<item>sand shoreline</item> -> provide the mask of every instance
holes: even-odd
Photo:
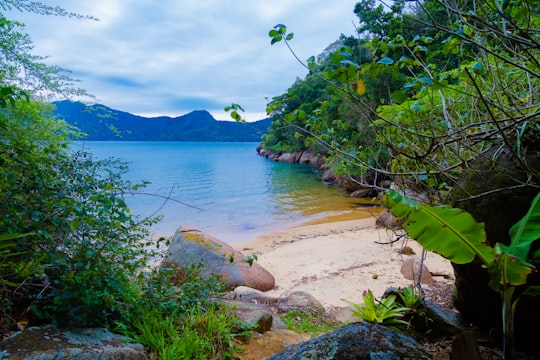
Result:
[[[230,244],[245,255],[255,254],[258,258],[257,262],[275,276],[276,287],[266,293],[276,296],[292,291],[304,291],[310,293],[326,308],[339,308],[347,306],[344,300],[362,303],[362,293],[371,289],[376,297],[380,297],[388,287],[405,287],[413,283],[402,275],[400,270],[403,262],[412,256],[420,257],[422,249],[414,240],[403,240],[395,241],[395,234],[375,225],[377,209],[370,213],[364,211],[365,217],[357,218],[360,214],[339,214],[298,226],[259,236],[251,240]],[[448,261],[436,254],[428,253],[425,262],[430,272],[448,274],[451,278],[435,277],[434,282],[453,282],[453,269]],[[406,245],[414,249],[416,255],[401,255],[398,250]]]

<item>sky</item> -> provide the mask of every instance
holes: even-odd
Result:
[[[284,93],[294,82],[297,77],[304,78],[307,72],[294,58],[282,42],[271,46],[268,31],[278,24],[284,24],[294,35],[291,45],[299,58],[304,61],[319,54],[342,35],[354,35],[358,20],[354,13],[355,0],[133,0],[43,0],[45,4],[62,6],[66,10],[96,17],[98,21],[14,12],[6,14],[9,18],[22,21],[34,44],[34,54],[48,56],[46,63],[70,70],[72,77],[81,81],[78,85],[94,96],[96,102],[118,110],[149,117],[163,115],[175,117],[197,110],[208,110],[217,120],[232,120],[223,108],[232,103],[239,103],[245,110],[244,117],[248,122],[266,118],[265,108],[269,100]]]

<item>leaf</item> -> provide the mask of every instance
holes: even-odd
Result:
[[[72,231],[78,228],[79,224],[79,220],[80,219],[76,218],[72,220],[70,224],[70,228]]]
[[[388,57],[385,57],[381,59],[376,63],[381,64],[390,65],[394,64],[394,60],[393,59]]]
[[[502,293],[507,291],[508,287],[526,285],[528,275],[533,271],[534,267],[525,263],[520,259],[513,256],[507,253],[501,253],[496,257],[493,265],[488,269],[491,275],[489,283],[490,286],[494,291]]]
[[[25,237],[30,236],[36,234],[34,233],[19,233],[15,234],[0,234],[0,241],[10,240]]]
[[[359,96],[364,95],[366,91],[366,88],[363,80],[358,80],[357,85],[357,86],[356,90]]]
[[[471,262],[477,255],[486,266],[492,264],[494,260],[494,249],[485,245],[486,237],[484,224],[475,221],[472,215],[460,209],[452,208],[448,206],[434,206],[418,203],[401,195],[389,189],[383,198],[383,204],[398,218],[407,218],[404,227],[410,237],[419,242],[426,250],[435,252],[457,264],[463,264]]]
[[[517,257],[523,260],[527,260],[532,243],[540,238],[540,191],[533,200],[529,209],[525,216],[510,228],[509,232],[511,239],[511,243],[507,250],[509,254]]]
[[[540,294],[540,286],[530,286],[526,288],[521,295],[535,296],[539,296]]]
[[[418,80],[426,84],[431,85],[433,82],[434,81],[430,78],[426,77],[422,77]]]
[[[358,69],[360,69],[360,65],[353,61],[346,59],[342,60],[339,62],[343,65],[350,65]]]
[[[482,62],[477,62],[471,67],[474,69],[479,70],[483,70],[484,68],[484,64],[483,66]]]

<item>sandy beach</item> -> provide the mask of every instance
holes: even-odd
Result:
[[[267,293],[276,297],[290,291],[304,291],[311,294],[327,309],[347,307],[345,300],[363,304],[362,294],[369,289],[379,298],[388,287],[405,287],[414,283],[402,276],[401,269],[403,262],[412,257],[421,257],[422,249],[415,241],[404,239],[397,241],[395,233],[377,226],[375,215],[356,218],[354,213],[346,216],[334,216],[288,229],[260,236],[252,240],[238,243],[232,245],[246,255],[255,254],[258,258],[257,262],[273,274],[276,280],[276,287]],[[431,273],[439,275],[445,274],[449,277],[437,276],[433,278],[435,283],[453,283],[453,269],[448,261],[434,253],[427,253],[425,264]],[[399,252],[404,246],[408,246],[414,250],[415,255],[404,255]]]

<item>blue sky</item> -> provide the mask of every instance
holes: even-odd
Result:
[[[280,95],[299,77],[303,78],[307,72],[294,59],[283,44],[270,45],[269,30],[277,24],[284,24],[296,35],[291,44],[301,60],[320,53],[341,34],[352,35],[359,21],[353,12],[356,1],[344,0],[228,0],[47,0],[47,4],[61,6],[67,10],[96,17],[99,21],[81,20],[15,12],[8,13],[8,17],[23,21],[33,41],[36,54],[48,56],[47,63],[69,69],[74,78],[81,80],[80,86],[96,97],[98,102],[115,109],[145,116],[179,116],[194,110],[209,110],[218,120],[231,120],[222,108],[234,102],[241,104],[246,111],[245,116],[248,121],[264,118],[267,99]]]

